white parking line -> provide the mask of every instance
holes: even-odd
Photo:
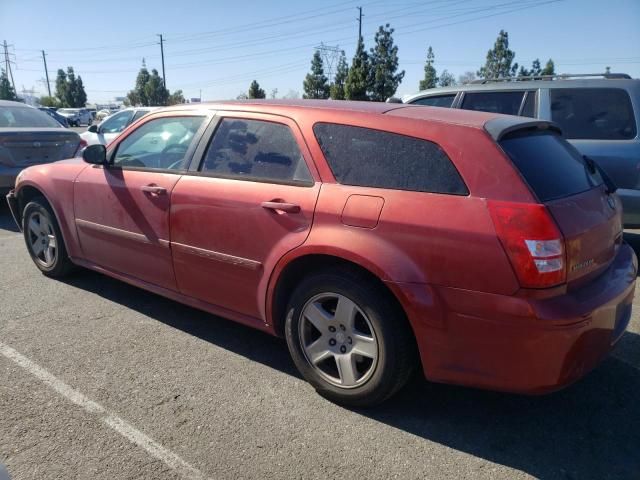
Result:
[[[152,456],[163,462],[183,478],[190,479],[204,479],[205,477],[200,471],[182,459],[176,454],[161,445],[118,416],[110,412],[99,404],[91,400],[62,381],[37,364],[4,343],[0,342],[0,354],[12,361],[67,399],[90,413],[98,416],[100,421],[146,451]]]

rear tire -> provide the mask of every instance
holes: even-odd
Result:
[[[320,395],[336,403],[352,407],[369,407],[383,402],[403,387],[412,375],[417,363],[415,339],[404,314],[385,289],[358,272],[348,268],[336,268],[312,275],[303,280],[293,293],[288,306],[285,327],[285,337],[295,365],[306,380],[313,385]]]
[[[49,204],[44,197],[39,196],[32,199],[24,208],[22,219],[23,233],[28,252],[36,266],[44,275],[55,278],[59,278],[68,274],[74,269],[74,265],[69,258],[57,220]]]

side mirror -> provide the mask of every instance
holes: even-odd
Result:
[[[96,125],[90,125],[88,128],[88,132],[94,133],[98,133],[98,126]]]
[[[95,144],[89,146],[84,149],[82,156],[84,161],[90,164],[101,165],[107,165],[106,151],[106,147],[101,144]]]

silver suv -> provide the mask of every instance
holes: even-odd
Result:
[[[516,81],[480,81],[460,86],[431,89],[403,97],[403,103],[484,111],[524,116],[554,121],[560,126],[565,137],[583,154],[596,161],[605,171],[618,187],[617,191],[623,203],[625,227],[640,227],[640,138],[638,132],[640,121],[640,80],[631,78],[625,74],[599,74],[595,75],[562,75],[531,80],[521,78]]]

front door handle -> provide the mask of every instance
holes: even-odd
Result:
[[[301,207],[299,205],[295,204],[277,201],[266,201],[261,203],[262,208],[273,210],[277,212],[278,211],[289,213],[298,213],[301,211]]]
[[[148,193],[155,196],[164,195],[168,194],[166,188],[158,186],[154,184],[150,184],[142,187],[141,188],[142,192]]]

